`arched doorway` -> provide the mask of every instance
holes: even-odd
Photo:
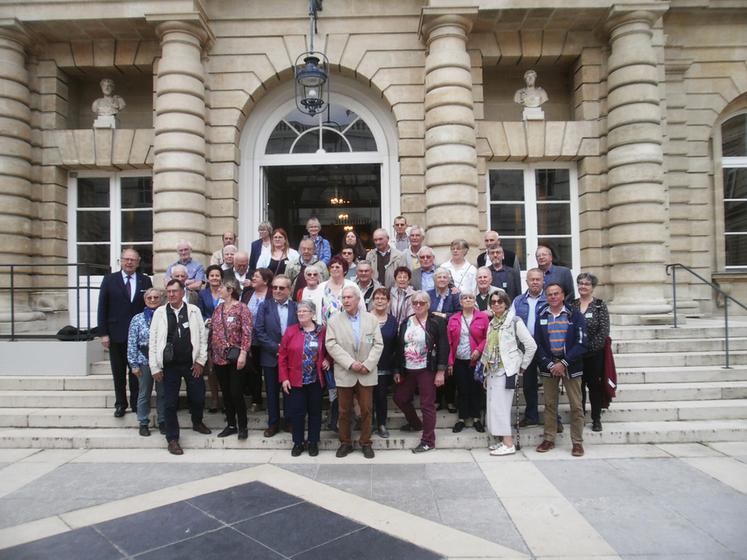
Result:
[[[239,183],[239,235],[242,248],[255,238],[257,225],[267,218],[276,226],[288,230],[292,245],[296,245],[302,236],[307,218],[314,216],[322,221],[323,233],[337,250],[344,231],[353,229],[365,238],[377,227],[388,225],[399,212],[399,168],[397,154],[397,131],[391,111],[361,85],[343,78],[334,77],[329,110],[312,118],[296,110],[291,82],[277,88],[259,103],[248,119],[241,136],[241,161]]]

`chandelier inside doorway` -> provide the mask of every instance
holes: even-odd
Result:
[[[313,116],[323,111],[329,103],[329,62],[325,54],[314,50],[314,39],[317,32],[317,12],[322,10],[322,0],[309,0],[310,31],[309,36],[309,50],[299,55],[296,61],[294,71],[295,93],[296,105],[298,110],[308,115]]]

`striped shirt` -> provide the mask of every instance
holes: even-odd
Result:
[[[550,317],[547,324],[547,329],[551,352],[556,356],[563,356],[565,353],[565,343],[567,332],[569,325],[569,312],[564,307],[556,317],[548,308],[547,312]]]

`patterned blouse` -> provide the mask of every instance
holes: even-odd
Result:
[[[304,341],[302,367],[302,385],[308,385],[317,381],[317,366],[319,347],[319,334],[321,330],[322,326],[317,326],[313,331],[304,331]]]
[[[587,347],[587,354],[592,354],[603,351],[606,339],[609,335],[610,327],[609,315],[608,310],[604,301],[598,298],[593,298],[583,315],[586,323]],[[581,314],[580,305],[580,299],[575,299],[570,307],[578,310]]]
[[[227,365],[228,363],[225,357],[228,347],[236,346],[248,352],[251,344],[252,318],[247,306],[241,303],[236,303],[228,309],[225,302],[219,305],[213,312],[211,323],[212,330],[210,335],[211,349],[211,355],[214,365]]]
[[[427,354],[426,333],[424,328],[413,315],[408,319],[404,339],[404,346],[405,368],[411,370],[425,369],[427,366]]]
[[[148,356],[143,353],[140,348],[149,346],[149,332],[153,311],[152,309],[147,319],[145,311],[134,316],[129,326],[127,350],[127,361],[132,369],[139,369],[143,365],[148,365]]]

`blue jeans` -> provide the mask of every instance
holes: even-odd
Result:
[[[150,402],[154,382],[148,364],[144,364],[140,366],[139,389],[137,403],[137,415],[138,421],[141,426],[149,426],[149,416],[151,407]],[[157,426],[165,422],[165,398],[163,385],[163,381],[155,383],[156,397]]]

